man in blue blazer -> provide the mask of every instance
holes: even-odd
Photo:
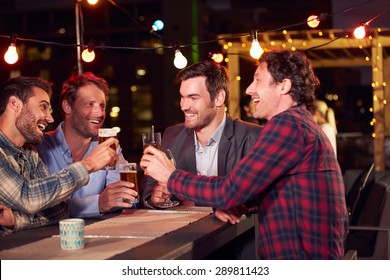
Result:
[[[229,94],[229,78],[226,68],[211,61],[204,61],[192,65],[181,71],[177,76],[181,80],[180,93],[181,97],[180,106],[185,118],[184,122],[167,128],[163,134],[162,147],[164,151],[170,149],[176,159],[176,168],[196,174],[212,176],[221,176],[230,172],[234,167],[250,150],[258,138],[262,126],[235,119],[234,121],[225,111]],[[141,184],[142,200],[145,207],[157,208],[165,201],[165,197],[153,190],[156,183],[152,178],[146,177]],[[237,223],[242,213],[242,207],[234,209],[217,209],[215,213],[218,218],[225,222]],[[190,201],[181,201],[182,205],[192,205]]]

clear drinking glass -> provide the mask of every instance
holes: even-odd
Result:
[[[149,146],[153,146],[158,149],[161,150],[161,133],[159,132],[154,132],[152,133],[142,133],[142,137],[143,149],[144,149]]]
[[[161,133],[159,132],[154,132],[154,128],[154,126],[152,130],[153,132],[151,133],[143,133],[142,136],[143,149],[151,145],[160,150],[162,150],[161,145]],[[167,198],[165,202],[157,205],[157,207],[162,208],[168,208],[173,207],[178,205],[180,203],[177,201],[172,201],[171,196]],[[166,155],[167,153],[168,158],[172,161],[175,167],[176,167],[176,161],[170,149],[168,149]]]
[[[163,204],[162,204],[157,207],[164,208],[168,208],[173,207],[178,205],[180,203],[177,201],[172,201],[171,199],[171,195],[170,195]],[[176,167],[176,161],[170,149],[167,149],[167,154],[168,158],[172,161],[175,167]]]
[[[134,188],[133,188],[138,194],[139,192],[138,184],[137,167],[137,163],[130,162],[130,163],[126,161],[127,162],[120,162],[119,164],[120,176],[120,180],[130,182],[134,184]],[[124,201],[126,202],[135,204],[139,202],[138,196],[135,200],[131,201]]]
[[[99,144],[111,137],[116,138],[117,138],[117,131],[113,128],[100,128],[98,131],[98,142]],[[108,165],[104,168],[107,170],[115,170],[116,166],[116,163],[112,163],[114,164]],[[114,143],[110,148],[112,148],[115,152],[116,148],[115,144]]]

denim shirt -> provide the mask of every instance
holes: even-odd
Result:
[[[71,217],[95,217],[100,215],[98,201],[99,196],[106,186],[121,179],[120,178],[119,169],[109,171],[105,170],[101,170],[91,173],[89,183],[75,192],[69,197],[68,202]],[[63,129],[63,121],[55,131],[48,132],[44,134],[44,141],[37,147],[39,155],[47,167],[50,173],[54,173],[64,168],[73,163],[72,156],[64,136]],[[87,152],[83,158],[87,157],[98,144],[97,138],[94,138],[91,142]]]

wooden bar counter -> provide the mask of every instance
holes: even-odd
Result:
[[[85,259],[89,260],[112,259],[202,259],[217,251],[223,246],[247,231],[254,231],[255,215],[243,218],[239,224],[233,225],[219,221],[214,215],[210,207],[177,207],[167,210],[128,209],[119,214],[104,215],[97,219],[85,219],[85,248],[73,251],[61,250],[58,225],[18,232],[4,237],[0,237],[0,259],[7,260],[22,259],[26,260],[35,259],[47,260],[66,259]]]

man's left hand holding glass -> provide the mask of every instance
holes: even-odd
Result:
[[[99,209],[100,213],[106,213],[111,211],[118,207],[123,208],[132,208],[133,206],[132,202],[138,197],[138,193],[134,189],[134,183],[127,182],[122,180],[110,184],[106,186],[106,187],[103,191],[99,196]]]
[[[144,149],[144,153],[141,159],[140,166],[144,171],[145,175],[153,177],[159,183],[157,187],[160,191],[164,190],[163,193],[169,194],[167,187],[167,183],[169,178],[175,169],[176,169],[172,161],[168,158],[164,152],[157,149],[152,146],[149,146]]]
[[[161,197],[161,202],[167,196],[171,195],[167,187],[167,183],[171,175],[175,169],[174,165],[167,157],[165,153],[153,147],[149,146],[150,147],[145,148],[143,157],[141,159],[140,166],[144,171],[145,175],[153,177],[158,183],[155,187],[153,191],[154,194],[159,193],[158,197]],[[216,209],[215,214],[218,219],[224,222],[228,222],[235,224],[239,222],[241,217],[243,213],[239,207],[229,209]]]

